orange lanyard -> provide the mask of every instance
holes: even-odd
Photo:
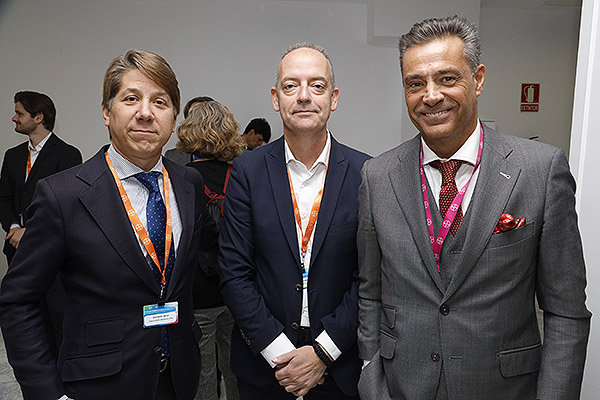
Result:
[[[170,201],[169,196],[168,173],[164,166],[162,168],[163,178],[164,196],[167,218],[165,236],[165,253],[164,268],[161,269],[159,261],[156,252],[147,232],[136,213],[125,191],[107,152],[105,156],[107,163],[116,183],[128,216],[137,234],[146,250],[157,267],[161,274],[161,282],[164,286],[166,282],[165,274],[172,241],[172,227]]]
[[[30,150],[28,154],[27,165],[27,176],[29,175],[32,167],[31,160],[31,152]]]
[[[304,272],[304,258],[307,252],[307,246],[314,230],[320,208],[323,195],[325,180],[324,178],[322,186],[314,200],[307,226],[303,233],[301,251],[301,267]],[[296,222],[302,232],[303,231],[300,213],[290,174],[289,169],[286,165],[290,188]],[[327,174],[327,168],[326,166],[325,178]]]

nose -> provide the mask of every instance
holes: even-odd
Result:
[[[151,107],[151,103],[148,101],[140,101],[138,110],[137,115],[138,119],[146,121],[151,121],[153,118],[153,113]]]
[[[424,103],[430,106],[434,106],[443,100],[444,96],[441,92],[438,87],[435,83],[428,83],[425,89],[425,93],[423,97],[423,103]]]
[[[12,117],[11,121],[15,123],[19,122],[17,120],[17,114],[16,114]]]
[[[308,85],[301,85],[298,92],[298,96],[297,99],[298,103],[305,103],[310,101],[311,100],[310,93]]]

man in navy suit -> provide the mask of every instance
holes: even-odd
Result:
[[[332,65],[324,49],[311,44],[297,44],[285,53],[279,65],[276,86],[271,89],[273,107],[282,116],[284,136],[236,159],[228,187],[220,233],[222,294],[236,321],[232,341],[232,369],[237,376],[241,399],[292,399],[300,395],[307,399],[356,399],[361,362],[357,356],[356,336],[357,324],[357,253],[355,239],[357,224],[357,199],[361,167],[368,156],[339,143],[333,138],[326,125],[331,112],[336,109],[339,91],[335,84]]]
[[[2,283],[0,295],[0,321],[9,359],[25,399],[140,399],[192,399],[196,392],[200,362],[197,342],[201,334],[193,316],[191,287],[200,248],[216,248],[216,241],[203,240],[205,232],[208,238],[216,236],[214,224],[205,210],[201,174],[161,157],[162,148],[173,132],[180,104],[179,88],[174,72],[163,58],[153,53],[132,50],[114,59],[105,74],[102,107],[104,121],[109,130],[111,143],[82,165],[39,181],[31,207],[31,218],[12,264]],[[66,296],[63,339],[57,360],[50,352],[38,305],[39,299],[57,275],[61,278]]]

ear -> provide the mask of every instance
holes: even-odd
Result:
[[[35,114],[34,118],[33,118],[35,123],[37,124],[41,124],[43,122],[44,118],[44,114],[41,112],[37,112],[39,113]]]
[[[102,110],[103,118],[105,126],[109,127],[110,123],[110,118],[109,113],[110,111],[104,106],[102,106]]]
[[[339,96],[339,88],[335,87],[332,92],[332,96],[331,111],[335,111],[337,109],[337,105]]]
[[[177,115],[174,115],[173,119],[173,123],[171,133],[172,135],[175,131],[176,125]]]
[[[281,111],[280,110],[279,106],[278,97],[277,91],[275,87],[272,87],[271,89],[271,93],[273,109],[277,112]]]
[[[486,69],[484,65],[480,64],[473,75],[475,83],[475,90],[477,97],[479,97],[483,91],[485,79],[485,73]]]

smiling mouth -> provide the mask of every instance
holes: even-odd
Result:
[[[423,113],[428,117],[433,118],[441,116],[446,114],[447,112],[448,114],[448,110],[444,110],[436,113]]]

